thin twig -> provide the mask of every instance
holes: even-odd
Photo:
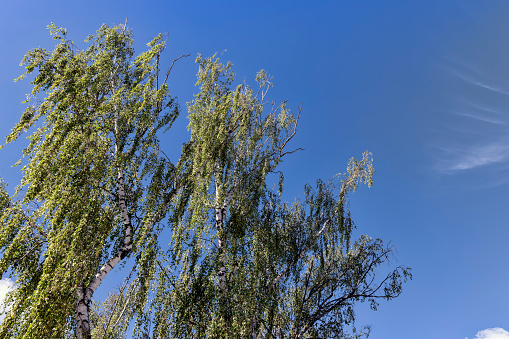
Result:
[[[187,57],[191,55],[189,54],[185,55],[182,55],[177,58],[178,59],[173,60],[172,64],[167,72],[165,79],[163,83],[166,83],[170,73],[171,73],[171,71],[175,63],[175,62],[184,57]]]

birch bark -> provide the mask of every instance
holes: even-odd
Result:
[[[82,286],[78,288],[77,295],[78,296],[76,313],[77,323],[77,331],[78,339],[91,339],[89,314],[90,308],[90,301],[95,291],[109,272],[121,261],[129,254],[133,246],[133,231],[131,219],[128,213],[125,190],[125,180],[124,171],[120,169],[117,176],[117,185],[118,203],[123,223],[123,227],[125,232],[123,244],[120,250],[101,267],[93,279],[86,288]],[[115,132],[115,136],[117,140],[120,133],[118,123],[118,112],[116,104],[114,107],[115,115],[114,128]],[[115,143],[115,157],[118,158],[122,150],[117,141]],[[113,80],[110,85],[113,87]],[[111,76],[113,77],[113,72]]]
[[[220,297],[220,302],[223,309],[223,314],[226,322],[229,323],[231,319],[230,318],[231,311],[230,308],[230,301],[228,297],[227,275],[226,262],[226,249],[227,239],[225,227],[225,220],[228,207],[232,197],[232,191],[227,193],[227,194],[222,204],[217,206],[215,210],[215,224],[218,235],[219,263],[220,266],[218,271],[219,287],[221,296]],[[216,203],[220,202],[220,192],[219,185],[216,181]]]
[[[120,170],[118,176],[118,188],[119,206],[125,230],[124,243],[120,250],[102,266],[94,278],[86,288],[82,286],[83,287],[78,288],[77,295],[78,299],[77,304],[77,329],[78,339],[90,339],[89,305],[92,296],[108,273],[121,261],[127,256],[132,249],[133,245],[132,236],[132,228],[131,219],[128,213],[127,208],[125,194],[125,190],[124,175],[122,170]]]

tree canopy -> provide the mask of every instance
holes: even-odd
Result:
[[[365,152],[360,160],[350,159],[346,173],[304,187],[305,199],[291,203],[283,199],[284,176],[278,167],[283,158],[296,150],[287,148],[296,131],[301,109],[295,117],[284,103],[269,104],[267,95],[273,80],[262,70],[256,75],[257,87],[253,90],[246,82],[236,85],[231,63],[224,64],[216,57],[197,57],[199,91],[188,105],[190,139],[181,146],[180,158],[172,162],[161,148],[161,133],[169,130],[181,111],[175,97],[171,96],[167,82],[172,70],[161,71],[161,58],[166,44],[163,35],[156,36],[139,56],[134,56],[132,34],[125,24],[111,28],[105,25],[85,40],[89,47],[80,50],[67,36],[67,31],[52,24],[48,27],[57,44],[52,52],[39,47],[28,52],[22,62],[31,78],[32,92],[25,102],[29,105],[7,137],[7,143],[15,142],[22,133],[29,133],[30,144],[23,150],[22,179],[12,197],[0,183],[0,273],[16,280],[16,287],[5,301],[10,309],[0,328],[0,338],[235,338],[351,338],[368,334],[368,329],[355,330],[354,304],[367,300],[375,310],[379,298],[390,300],[400,295],[403,282],[412,275],[407,267],[396,267],[386,275],[376,276],[378,266],[392,258],[393,248],[367,236],[352,240],[354,225],[349,212],[349,197],[362,183],[371,186],[373,171],[371,153]],[[112,269],[126,270],[127,279],[102,302],[95,301],[94,294]]]

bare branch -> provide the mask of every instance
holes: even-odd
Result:
[[[172,64],[166,74],[166,75],[165,79],[163,83],[166,83],[168,78],[175,63],[175,62],[184,57],[187,57],[191,55],[189,54],[185,55],[182,55],[178,57],[179,58],[173,60]]]

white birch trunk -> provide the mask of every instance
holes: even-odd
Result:
[[[89,307],[90,300],[86,296],[86,290],[83,286],[79,286],[77,292],[77,298],[78,298],[76,310],[77,314],[77,337],[80,339],[89,339],[90,337]]]
[[[98,272],[86,288],[82,286],[78,288],[77,295],[76,318],[78,339],[91,339],[89,313],[89,305],[93,294],[107,274],[121,261],[128,255],[132,248],[133,244],[133,230],[130,217],[128,213],[125,194],[125,183],[123,170],[119,170],[117,179],[118,201],[125,232],[123,245],[120,250],[101,267]],[[118,134],[118,115],[117,108],[115,105],[115,134]],[[117,142],[115,145],[115,157],[120,151]]]
[[[120,262],[129,254],[133,246],[133,239],[131,219],[129,217],[126,204],[124,178],[123,171],[119,171],[118,178],[118,192],[119,204],[125,231],[124,243],[120,250],[101,267],[98,272],[88,286],[79,288],[77,294],[78,299],[77,304],[77,329],[78,339],[90,339],[89,304],[93,294],[107,274]]]
[[[228,291],[227,286],[226,252],[226,242],[227,240],[224,231],[226,212],[233,194],[231,190],[225,198],[223,204],[216,207],[215,212],[215,218],[216,230],[219,234],[218,245],[220,260],[220,266],[218,271],[219,285],[220,292],[225,314],[225,319],[229,321],[230,305],[227,294]],[[220,191],[217,182],[216,184],[216,203],[219,204],[220,195]]]

